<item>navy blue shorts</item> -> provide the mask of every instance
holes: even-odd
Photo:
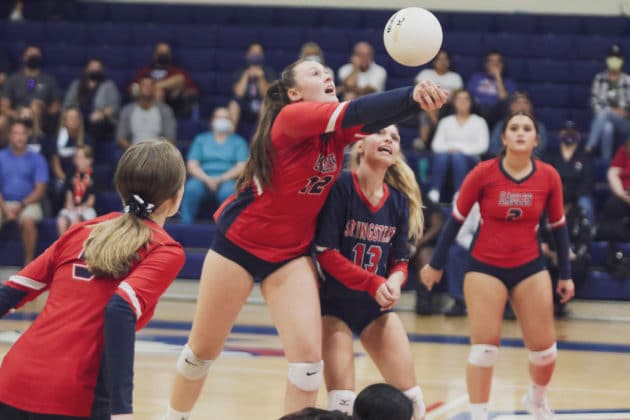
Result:
[[[103,415],[99,415],[93,414],[89,417],[79,417],[45,414],[38,414],[19,409],[9,405],[0,402],[0,419],[5,420],[106,420],[111,419],[111,414]]]
[[[342,294],[330,290],[327,285],[335,280],[327,280],[322,287],[320,291],[320,300],[322,316],[333,316],[343,321],[356,336],[360,336],[364,329],[373,321],[382,315],[392,310],[381,311],[380,306],[367,292],[362,292],[351,290],[346,288],[347,292]]]
[[[279,262],[271,262],[261,259],[235,244],[231,241],[220,231],[216,229],[211,247],[212,250],[236,263],[245,269],[256,281],[262,281],[269,275],[289,262],[306,255],[311,255],[307,253]]]
[[[471,256],[470,259],[469,265],[466,272],[478,272],[490,275],[497,278],[510,290],[523,280],[537,273],[546,269],[544,258],[540,256],[529,262],[519,266],[507,268],[490,265],[480,261]]]

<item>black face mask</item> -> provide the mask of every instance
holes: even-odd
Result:
[[[38,55],[30,55],[32,56],[28,56],[25,60],[25,66],[31,69],[36,69],[40,68],[42,61],[42,57]]]
[[[105,76],[103,72],[99,71],[94,71],[92,72],[88,72],[87,75],[88,79],[94,82],[100,83],[101,82],[105,79]]]
[[[167,66],[171,64],[171,59],[170,55],[164,54],[160,54],[156,56],[155,63],[158,65],[163,66]]]

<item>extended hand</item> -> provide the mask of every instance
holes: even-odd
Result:
[[[420,270],[420,279],[422,283],[426,286],[429,291],[440,281],[444,270],[438,270],[432,267],[428,263]]]
[[[439,109],[447,102],[448,96],[448,92],[440,87],[432,81],[426,80],[422,80],[415,85],[413,93],[413,99],[420,105],[423,110],[428,111]]]

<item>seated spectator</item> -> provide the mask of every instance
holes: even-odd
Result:
[[[41,50],[36,46],[28,46],[23,53],[22,59],[24,64],[23,68],[9,77],[4,85],[0,102],[0,113],[15,117],[17,108],[21,106],[27,106],[32,108],[40,126],[44,132],[53,132],[60,109],[60,92],[55,78],[49,74],[41,70],[42,60]]]
[[[29,106],[20,106],[16,111],[17,114],[16,119],[22,121],[28,130],[28,142],[27,146],[28,150],[37,153],[41,153],[47,160],[51,155],[54,148],[51,141],[45,135],[42,130],[38,120],[35,116],[35,111]]]
[[[87,132],[96,139],[102,141],[110,141],[113,137],[121,102],[119,90],[114,82],[106,77],[103,64],[99,59],[90,59],[85,66],[82,76],[72,82],[66,94],[63,104],[63,109],[74,108],[79,109],[84,117],[84,126]]]
[[[37,224],[44,217],[41,202],[45,195],[47,183],[49,179],[46,161],[41,154],[32,152],[27,149],[28,129],[21,121],[13,121],[10,126],[9,147],[0,151],[0,210],[0,225],[11,222],[18,222],[21,233],[24,253],[24,263],[28,264],[34,257],[37,240]]]
[[[0,114],[0,148],[8,147],[9,130],[9,126],[10,120],[8,116]]]
[[[314,61],[319,63],[323,65],[328,73],[334,78],[334,71],[329,67],[325,63],[323,52],[320,46],[315,42],[310,41],[303,44],[301,48],[299,58],[302,59]]]
[[[524,112],[531,115],[535,115],[533,108],[533,104],[526,93],[518,91],[513,94],[509,100],[509,108],[507,113],[503,116],[501,116],[501,120],[497,121],[492,130],[487,156],[494,157],[498,155],[503,148],[503,144],[501,139],[503,128],[504,118],[518,112]],[[538,157],[544,157],[547,143],[547,133],[545,125],[542,121],[535,119],[535,122],[539,136],[538,144],[534,150],[534,154]]]
[[[168,105],[157,100],[156,95],[156,88],[154,80],[150,78],[144,78],[139,81],[138,96],[136,101],[128,104],[122,109],[117,129],[117,143],[120,148],[117,158],[131,145],[147,139],[153,139],[162,137],[174,142],[176,137],[177,123],[172,110]]]
[[[569,234],[571,271],[571,277],[575,284],[576,292],[583,285],[590,270],[591,262],[590,250],[593,236],[592,225],[578,204],[578,196],[570,185],[563,185],[564,211]],[[541,250],[546,260],[546,264],[553,282],[553,289],[555,291],[559,277],[557,254],[557,248],[547,219],[545,223],[541,223]],[[556,317],[564,317],[566,313],[566,304],[560,303],[560,297],[554,292],[554,310]]]
[[[3,46],[0,46],[0,91],[6,81],[9,70],[9,58],[8,54],[6,50]]]
[[[359,42],[354,47],[353,53],[350,59],[350,63],[343,65],[338,71],[338,80],[342,83],[337,93],[343,93],[343,100],[350,100],[370,93],[384,91],[387,78],[387,72],[384,67],[379,65],[374,62],[374,51],[372,46],[366,42]]]
[[[182,223],[188,224],[193,223],[201,203],[205,198],[213,197],[219,204],[235,191],[237,178],[241,175],[248,157],[248,146],[246,140],[234,132],[234,128],[229,116],[229,111],[225,108],[218,108],[214,111],[209,131],[196,136],[189,150],[187,158],[187,166],[190,177],[186,183],[180,210]]]
[[[336,410],[334,411],[330,411],[322,409],[312,407],[308,407],[294,413],[288,414],[280,418],[279,420],[352,420],[352,418],[346,414]]]
[[[252,136],[257,122],[263,98],[269,85],[275,78],[275,74],[272,69],[264,64],[265,60],[264,49],[260,43],[254,42],[248,46],[245,56],[246,66],[237,71],[233,88],[233,97],[229,104],[229,109],[231,118],[237,128],[238,133],[248,139]]]
[[[353,419],[358,420],[409,420],[413,418],[413,402],[402,392],[389,384],[381,383],[370,385],[363,389],[356,397],[353,410]]]
[[[427,68],[419,72],[414,81],[418,83],[422,80],[431,80],[444,89],[449,92],[449,102],[452,98],[453,92],[463,88],[463,82],[461,76],[457,73],[450,70],[450,56],[446,50],[440,50],[433,61],[433,68]],[[430,139],[437,125],[440,116],[444,116],[452,110],[452,105],[448,104],[440,109],[428,112],[420,111],[420,121],[419,142],[414,142],[414,147],[418,150],[422,150],[428,148]]]
[[[505,103],[509,96],[516,91],[516,85],[513,80],[504,76],[504,63],[502,55],[499,52],[493,51],[486,55],[485,62],[485,71],[474,73],[468,81],[466,88],[471,94],[475,102],[479,107],[481,115],[485,118],[490,128],[505,115]]]
[[[590,157],[580,150],[580,144],[581,136],[579,132],[572,121],[567,121],[564,129],[560,131],[559,135],[560,145],[559,150],[554,153],[550,153],[546,161],[556,168],[561,178],[563,187],[576,197],[576,202],[592,225],[595,223],[595,211],[594,202],[592,194],[594,179],[594,173],[593,164]]]
[[[169,105],[173,110],[177,118],[187,119],[191,117],[193,108],[196,104],[199,96],[199,90],[197,85],[193,80],[190,74],[184,69],[173,64],[173,60],[171,47],[168,43],[160,42],[155,45],[151,64],[139,70],[130,85],[130,93],[132,97],[136,98],[139,93],[140,84],[141,80],[148,77],[155,81],[156,99]]]
[[[598,229],[598,236],[600,240],[619,241],[627,241],[630,236],[630,139],[628,139],[624,145],[620,146],[615,154],[607,173],[608,182],[612,193],[604,205],[599,218]]]
[[[72,177],[68,177],[64,185],[64,191],[65,201],[64,206],[59,213],[57,220],[58,233],[61,236],[68,228],[77,223],[92,219],[96,217],[96,212],[94,208],[95,202],[95,194],[92,176],[93,154],[93,148],[84,144],[83,146],[78,146],[73,158],[76,170]]]
[[[627,137],[630,132],[630,112],[630,75],[622,71],[624,59],[619,45],[612,45],[609,50],[606,57],[607,70],[597,74],[592,82],[591,93],[591,107],[593,114],[589,136],[586,146],[586,152],[590,154],[600,144],[601,157],[608,160],[612,158],[615,145],[615,136]]]
[[[410,253],[411,259],[419,273],[423,266],[429,262],[432,256],[434,247],[437,241],[438,236],[444,223],[444,216],[439,205],[423,196],[424,216],[424,222],[423,233],[418,243],[413,246]],[[421,281],[415,282],[416,294],[416,313],[419,315],[429,315],[433,313],[433,309],[432,294]]]
[[[431,185],[427,197],[434,202],[440,202],[440,193],[450,168],[452,175],[453,192],[457,192],[467,173],[479,161],[480,157],[488,148],[489,137],[487,124],[480,116],[471,113],[472,101],[470,93],[465,90],[460,90],[453,93],[453,100],[454,114],[440,120],[432,144],[433,156],[431,176]]]

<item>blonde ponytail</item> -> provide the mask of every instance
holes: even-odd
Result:
[[[422,199],[419,186],[414,173],[401,155],[394,165],[390,166],[387,171],[385,177],[386,182],[407,197],[409,204],[409,226],[408,237],[410,242],[415,243],[420,239],[423,233],[424,219]]]

